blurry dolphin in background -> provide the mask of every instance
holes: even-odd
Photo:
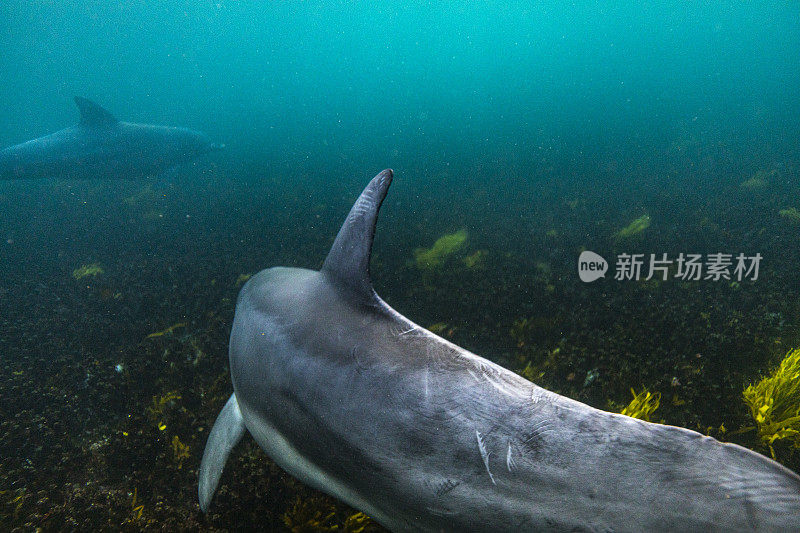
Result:
[[[229,358],[234,392],[216,420],[208,439],[199,472],[200,509],[208,508],[230,452],[247,430],[278,465],[300,480],[364,511],[392,531],[616,531],[800,531],[800,476],[758,453],[681,428],[651,423],[597,409],[549,391],[414,324],[379,298],[370,283],[369,262],[378,212],[393,177],[388,169],[373,179],[353,206],[320,271],[277,267],[262,271],[249,280],[239,295],[230,339]]]
[[[70,179],[111,178],[133,179],[156,175],[174,166],[192,159],[217,148],[204,133],[185,128],[159,126],[121,122],[103,108],[87,99],[75,96],[75,102],[82,118],[78,124],[48,135],[0,150],[0,180],[39,178],[66,178]]]

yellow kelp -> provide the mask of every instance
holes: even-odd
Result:
[[[166,424],[163,420],[167,407],[168,407],[181,398],[177,391],[171,391],[161,395],[153,396],[150,407],[149,405],[146,410],[147,415],[150,420],[155,423],[159,430],[162,431],[166,430]]]
[[[174,435],[171,442],[173,453],[173,460],[177,465],[177,469],[181,469],[183,461],[190,457],[189,446],[181,442],[178,435]]]
[[[186,321],[181,323],[177,323],[163,330],[153,333],[149,334],[146,338],[154,338],[163,336],[167,334],[171,334],[175,329],[181,328],[187,325]]]
[[[102,266],[98,263],[93,263],[89,264],[85,264],[80,267],[73,270],[72,275],[73,279],[79,280],[88,276],[96,276],[104,273]]]
[[[438,322],[426,328],[433,333],[437,335],[442,335],[448,328],[448,324],[444,322]]]
[[[132,498],[131,507],[131,517],[132,521],[141,520],[144,509],[144,504],[138,504],[138,487],[136,487],[133,494]]]
[[[792,439],[792,445],[800,449],[800,347],[787,354],[778,367],[770,375],[754,385],[749,385],[743,392],[743,399],[748,406],[757,425],[760,439],[770,450],[774,459],[775,453],[773,446],[775,441],[783,439]]]
[[[442,266],[448,257],[461,249],[465,244],[467,240],[468,234],[466,230],[462,229],[454,233],[445,235],[436,240],[433,246],[429,249],[421,248],[416,249],[414,253],[416,265],[420,270],[434,270]]]
[[[778,173],[774,170],[768,171],[761,169],[756,172],[752,177],[740,183],[740,187],[751,191],[755,190],[762,189],[768,185],[771,178]]]
[[[791,208],[782,209],[778,211],[779,216],[794,223],[800,223],[800,210],[794,207],[789,207]]]
[[[636,393],[634,389],[630,389],[634,398],[620,413],[624,415],[646,421],[650,422],[650,415],[660,406],[660,392],[652,393],[644,389],[640,393]]]
[[[283,514],[282,519],[287,529],[294,533],[308,532],[312,531],[317,532],[365,533],[377,529],[375,525],[370,518],[362,512],[358,512],[348,515],[338,512],[336,508],[328,498],[316,497],[302,498],[298,496],[292,506]]]
[[[615,234],[615,238],[618,239],[629,238],[640,234],[646,230],[651,225],[651,218],[648,214],[644,214],[630,223]]]
[[[483,267],[488,253],[486,250],[478,250],[473,253],[463,258],[463,263],[468,269],[479,268]]]

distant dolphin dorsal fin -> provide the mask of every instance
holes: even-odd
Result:
[[[117,124],[118,120],[109,112],[97,104],[83,97],[75,96],[74,99],[81,115],[81,119],[80,123],[85,126],[100,127],[105,127]]]
[[[350,291],[365,301],[375,297],[370,278],[369,264],[378,213],[393,178],[393,170],[387,169],[375,176],[363,191],[351,209],[333,244],[321,270],[336,283]]]

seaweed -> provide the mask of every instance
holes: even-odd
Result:
[[[469,269],[481,268],[485,265],[486,257],[488,256],[488,252],[485,250],[478,250],[463,258],[463,262],[466,268]]]
[[[166,429],[166,425],[163,421],[163,419],[166,409],[176,401],[181,399],[181,397],[177,391],[172,391],[159,395],[153,396],[150,406],[145,410],[151,422],[157,423],[158,429],[162,431]]]
[[[792,223],[796,224],[800,223],[800,210],[794,207],[790,207],[777,211],[780,217],[789,221]]]
[[[239,275],[235,281],[235,285],[237,288],[242,286],[243,285],[251,278],[253,274],[249,273],[245,274],[239,274]]]
[[[648,214],[644,214],[631,222],[626,226],[617,232],[613,237],[617,240],[634,237],[645,231],[651,224],[651,218]]]
[[[173,459],[179,470],[182,468],[184,460],[190,458],[189,446],[181,442],[178,435],[174,435],[171,444],[172,449],[173,453]]]
[[[800,347],[787,353],[777,368],[768,376],[762,379],[758,383],[747,386],[742,393],[744,401],[749,408],[752,416],[756,423],[760,440],[770,450],[772,457],[776,457],[774,442],[787,439],[794,448],[800,448]]]
[[[660,392],[652,393],[643,388],[640,393],[636,393],[632,387],[631,392],[633,399],[621,412],[623,415],[650,422],[650,417],[655,410],[659,408],[661,395]]]
[[[172,325],[168,327],[163,330],[149,334],[146,338],[148,339],[160,337],[172,334],[176,329],[186,327],[187,323],[182,321],[181,323],[177,323]]]
[[[99,263],[93,263],[89,264],[85,264],[73,270],[72,277],[77,280],[90,276],[95,277],[99,275],[104,273],[104,269],[102,267]]]
[[[769,183],[772,177],[777,174],[777,170],[768,171],[760,169],[748,179],[740,183],[740,187],[749,191],[753,191],[765,188]]]
[[[0,490],[0,498],[2,498],[0,509],[5,508],[0,514],[0,524],[4,524],[4,516],[9,508],[12,509],[11,515],[14,519],[18,518],[22,509],[26,499],[30,496],[27,492],[27,489],[25,487],[15,490]]]
[[[435,241],[434,245],[430,249],[418,248],[414,251],[416,267],[422,270],[435,270],[441,267],[447,260],[452,255],[462,249],[466,242],[468,237],[467,231],[463,229],[454,233],[444,235]]]
[[[377,530],[377,526],[373,522],[369,516],[362,512],[348,513],[341,513],[327,498],[313,497],[304,499],[298,496],[292,505],[282,516],[282,520],[287,529],[293,533],[322,532],[364,533]]]
[[[144,504],[138,503],[138,488],[135,488],[132,498],[131,505],[131,519],[134,521],[141,520],[144,509]]]

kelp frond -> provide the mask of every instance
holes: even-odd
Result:
[[[770,450],[774,459],[775,455],[773,445],[776,441],[784,439],[791,439],[794,448],[800,448],[800,347],[787,354],[778,367],[768,376],[764,378],[756,384],[749,385],[743,392],[743,398],[756,422],[760,439]]]

